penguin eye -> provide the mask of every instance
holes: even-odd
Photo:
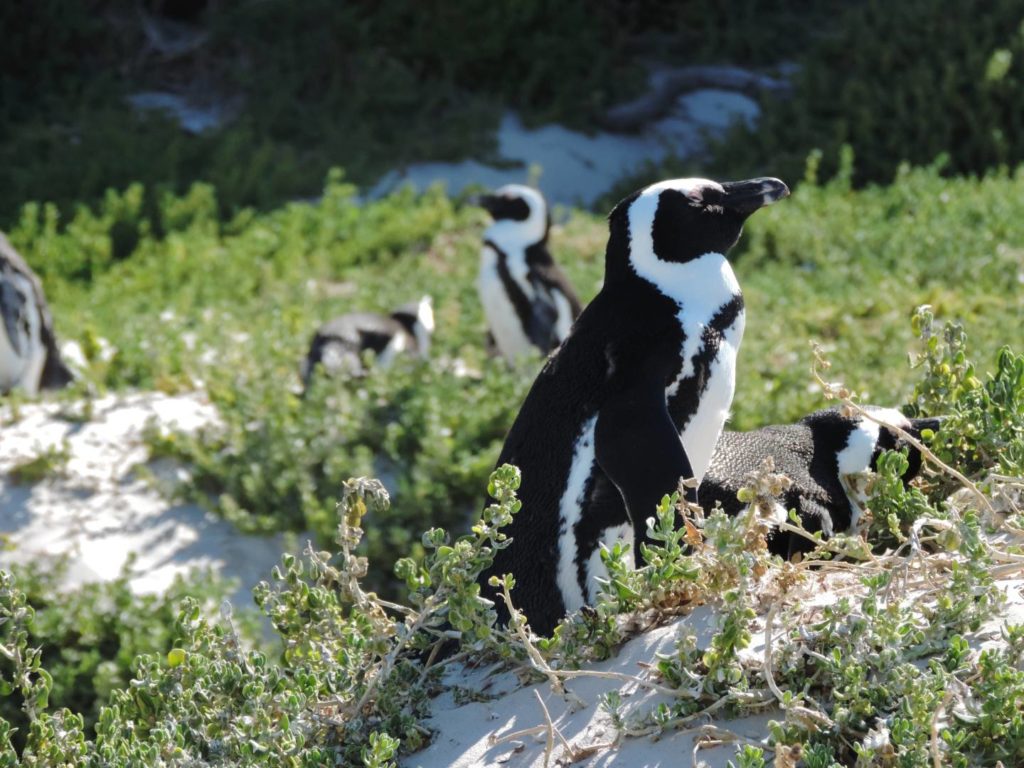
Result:
[[[715,213],[720,213],[724,212],[723,202],[724,194],[722,190],[715,187],[702,187],[699,191],[701,202],[701,206],[705,211]]]

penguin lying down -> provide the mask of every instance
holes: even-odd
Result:
[[[0,235],[0,395],[18,387],[29,395],[36,395],[40,389],[59,389],[70,383],[74,376],[62,360],[53,330],[51,318],[39,279],[2,233]]]
[[[811,413],[795,424],[770,426],[748,432],[723,432],[715,448],[709,468],[698,489],[699,504],[709,513],[718,503],[727,514],[738,515],[747,505],[736,497],[748,474],[758,471],[767,456],[773,457],[776,472],[785,474],[793,483],[780,497],[777,509],[780,521],[787,519],[788,510],[795,509],[805,529],[812,533],[820,531],[827,537],[856,527],[865,499],[850,488],[844,477],[875,469],[879,454],[884,450],[907,448],[909,467],[902,480],[907,483],[921,471],[921,453],[892,430],[861,416],[845,417],[836,408]],[[893,409],[867,405],[866,410],[886,424],[897,426],[918,439],[924,429],[938,431],[940,419],[909,419]],[[770,552],[786,557],[813,549],[812,542],[796,534],[776,530],[768,540]]]
[[[419,301],[404,305],[387,316],[375,313],[360,312],[341,315],[323,324],[314,335],[307,356],[300,367],[304,387],[309,388],[315,370],[319,367],[329,376],[361,377],[367,374],[363,354],[370,349],[375,353],[377,367],[387,367],[398,354],[408,354],[424,359],[428,356],[434,321],[431,296],[424,296]]]

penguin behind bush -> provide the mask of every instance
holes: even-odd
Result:
[[[18,387],[29,395],[35,395],[42,389],[59,389],[73,381],[72,373],[64,363],[57,345],[50,314],[39,279],[2,233],[0,233],[0,395]]]
[[[363,354],[370,349],[376,356],[375,365],[384,369],[400,354],[408,354],[424,359],[429,355],[431,337],[435,327],[431,296],[423,296],[419,301],[404,305],[388,315],[365,312],[351,313],[339,316],[325,323],[316,331],[300,370],[305,388],[309,388],[315,369],[320,368],[330,376],[362,377],[367,373]]]
[[[621,201],[610,214],[604,285],[536,378],[506,440],[497,464],[512,463],[521,469],[520,511],[504,532],[512,539],[480,577],[482,595],[497,598],[488,577],[511,573],[517,582],[511,596],[536,632],[548,635],[567,612],[577,610],[597,596],[595,579],[605,575],[599,551],[604,535],[626,533],[637,554],[646,538],[646,524],[663,495],[675,491],[681,478],[703,478],[730,407],[734,390],[736,358],[745,323],[741,290],[725,255],[739,239],[745,220],[757,210],[788,195],[787,185],[774,178],[722,183],[701,179],[675,179],[648,186]],[[496,598],[499,620],[507,621],[509,613]]]
[[[502,356],[511,362],[535,349],[546,355],[564,340],[582,307],[568,279],[552,258],[547,246],[550,229],[550,217],[545,199],[538,190],[522,185],[510,184],[500,188],[493,194],[480,196],[477,200],[491,215],[494,221],[485,232],[477,285],[493,344]]]
[[[908,419],[895,409],[867,406],[866,410],[888,427],[859,415],[845,416],[837,409],[826,409],[808,415],[795,424],[770,426],[747,432],[724,431],[716,446],[708,471],[699,487],[698,496],[701,506],[709,513],[718,503],[728,515],[739,514],[747,505],[736,497],[746,478],[760,469],[765,458],[771,455],[777,472],[786,475],[793,483],[779,499],[776,509],[780,520],[787,520],[789,509],[795,509],[808,532],[822,532],[825,537],[855,528],[866,499],[850,487],[847,476],[874,470],[879,454],[884,450],[907,449],[909,467],[903,478],[905,484],[918,475],[922,465],[921,453],[890,427],[899,427],[916,438],[925,430],[938,431],[941,419],[931,418]],[[769,536],[769,550],[786,558],[797,552],[809,551],[814,545],[804,537],[777,530]]]

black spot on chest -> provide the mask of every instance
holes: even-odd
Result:
[[[719,308],[704,329],[696,353],[692,359],[693,373],[681,380],[676,392],[668,400],[668,411],[680,433],[696,412],[701,398],[707,390],[710,381],[711,367],[718,355],[727,330],[735,324],[744,307],[743,296],[738,294]],[[680,356],[679,365],[674,374],[672,380],[679,375],[685,362]]]

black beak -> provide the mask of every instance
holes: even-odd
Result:
[[[789,196],[790,192],[786,184],[779,179],[767,177],[733,182],[726,182],[721,185],[724,193],[720,203],[723,207],[744,215],[749,215],[761,208]]]

